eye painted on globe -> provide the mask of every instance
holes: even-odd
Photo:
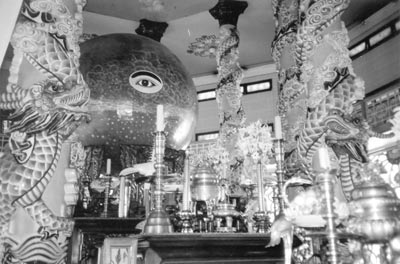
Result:
[[[142,71],[137,71],[131,74],[129,78],[129,82],[132,87],[137,90],[143,93],[155,93],[161,90],[163,86],[163,83],[160,77],[153,73],[148,71]]]

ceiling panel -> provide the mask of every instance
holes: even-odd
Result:
[[[208,12],[218,1],[214,0],[107,0],[89,0],[86,9],[85,24],[90,26],[85,28],[85,32],[101,34],[120,32],[130,32],[134,34],[140,19],[145,18],[150,20],[169,23],[161,42],[180,58],[192,76],[209,75],[216,71],[216,63],[215,58],[201,57],[186,53],[189,45],[203,35],[213,35],[218,36],[218,22]],[[239,18],[238,27],[240,36],[239,55],[239,61],[242,66],[249,68],[260,65],[272,63],[270,46],[274,36],[274,22],[271,7],[271,0],[249,0],[247,8]],[[348,26],[358,23],[387,4],[391,0],[353,0],[343,15],[343,19]]]

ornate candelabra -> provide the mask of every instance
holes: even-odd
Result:
[[[162,198],[163,194],[162,183],[162,178],[164,171],[165,166],[164,163],[165,143],[166,139],[164,131],[163,110],[162,104],[157,107],[157,130],[155,133],[155,171],[156,175],[155,182],[155,189],[154,194],[155,204],[155,208],[152,210],[147,218],[146,223],[144,229],[144,233],[173,233],[173,228],[169,216],[163,208],[162,205]]]

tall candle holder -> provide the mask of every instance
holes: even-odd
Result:
[[[337,242],[338,239],[336,230],[336,226],[335,221],[337,217],[333,207],[334,201],[334,189],[332,179],[332,175],[327,171],[320,174],[318,180],[322,187],[324,191],[324,195],[326,200],[326,206],[327,212],[324,218],[327,223],[326,232],[327,230],[328,248],[328,260],[330,264],[335,264],[339,263],[338,259]]]
[[[322,147],[317,151],[317,159],[316,166],[313,167],[317,175],[316,179],[317,183],[321,188],[323,192],[325,201],[326,209],[326,213],[323,217],[325,220],[327,225],[326,228],[328,244],[328,262],[331,264],[339,264],[338,255],[337,244],[338,236],[337,236],[335,220],[337,219],[337,215],[334,210],[334,178],[336,177],[330,170],[330,163],[328,151],[326,148]]]
[[[162,183],[162,174],[163,176],[165,166],[164,163],[165,141],[166,139],[164,131],[157,131],[155,134],[155,156],[156,160],[154,165],[156,170],[154,198],[155,200],[155,208],[152,210],[147,218],[146,223],[144,229],[144,233],[153,233],[157,234],[162,233],[173,233],[173,228],[169,216],[166,212],[162,206],[162,198],[163,194]]]
[[[269,224],[269,218],[266,213],[265,211],[264,196],[264,187],[262,175],[262,164],[260,159],[257,164],[257,181],[258,195],[259,211],[256,212],[253,217],[256,222],[257,232],[260,233],[267,233],[270,222]]]
[[[106,174],[104,178],[105,184],[105,188],[104,193],[105,191],[104,203],[103,212],[101,213],[101,217],[108,217],[108,210],[109,200],[109,196],[111,185],[111,159],[107,159],[106,168]]]
[[[190,210],[190,178],[189,157],[189,153],[190,152],[186,151],[184,166],[184,181],[183,194],[182,209],[179,213],[179,215],[182,220],[182,227],[181,232],[184,233],[193,233],[192,220],[194,214],[195,213]]]

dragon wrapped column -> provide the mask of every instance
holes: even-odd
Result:
[[[223,147],[231,151],[236,144],[238,130],[243,124],[245,120],[245,115],[241,101],[242,93],[240,88],[240,84],[243,78],[243,71],[238,62],[239,56],[239,33],[237,28],[238,16],[244,12],[248,5],[246,1],[219,1],[216,6],[209,10],[210,14],[219,21],[219,43],[217,48],[216,57],[219,81],[216,90],[216,99],[218,107],[220,129],[219,134],[219,140]],[[226,175],[231,181],[232,175]]]

